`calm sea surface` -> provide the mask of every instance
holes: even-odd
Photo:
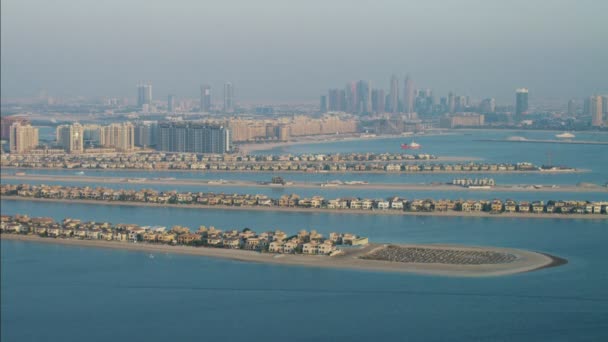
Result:
[[[321,269],[247,263],[193,256],[157,254],[152,258],[147,253],[5,241],[1,241],[1,341],[217,341],[307,341],[314,340],[337,341],[599,341],[608,339],[608,220],[588,220],[414,217],[410,216],[374,216],[319,213],[285,213],[140,207],[1,201],[2,214],[26,213],[32,216],[73,217],[90,220],[172,226],[178,224],[195,228],[202,224],[226,229],[250,227],[258,231],[279,228],[289,233],[302,229],[316,229],[324,234],[337,230],[362,234],[377,242],[446,243],[514,247],[554,254],[570,260],[567,265],[524,274],[492,278],[459,278]],[[477,136],[490,133],[476,133],[474,137],[461,135],[416,138],[430,153],[480,157],[494,161],[527,161],[544,163],[546,149],[552,149],[554,162],[594,170],[580,177],[580,181],[605,182],[608,175],[608,158],[601,154],[605,147],[565,145],[482,144],[470,141]],[[289,152],[326,152],[355,150],[397,152],[400,139],[370,140],[368,144],[342,143],[289,147]],[[580,175],[557,175],[545,183],[573,183]],[[468,193],[431,193],[430,197],[464,198]],[[262,192],[256,188],[226,188],[227,192]],[[514,176],[512,183],[528,183],[525,176]],[[572,193],[570,197],[584,198],[593,195]],[[496,134],[527,136],[523,133],[491,133]],[[530,138],[549,133],[528,133]],[[191,174],[175,173],[172,177]]]

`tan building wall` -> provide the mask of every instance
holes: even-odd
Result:
[[[18,122],[11,124],[9,135],[9,144],[11,153],[24,153],[28,152],[38,146],[39,142],[39,133],[38,129],[28,124],[24,125]]]

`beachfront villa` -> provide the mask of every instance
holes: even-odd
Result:
[[[29,234],[53,238],[68,238],[88,240],[135,242],[142,242],[151,244],[201,246],[231,249],[241,249],[266,253],[285,254],[336,255],[339,245],[348,245],[352,246],[365,245],[369,243],[367,238],[348,233],[330,233],[330,239],[325,239],[323,235],[314,230],[302,230],[288,239],[286,234],[279,230],[266,232],[259,234],[250,229],[222,231],[213,227],[208,228],[201,226],[196,232],[192,232],[187,227],[175,226],[168,231],[163,227],[138,226],[133,224],[128,225],[122,224],[112,225],[108,223],[84,222],[67,218],[61,222],[55,222],[52,218],[44,217],[37,217],[31,218],[25,215],[18,215],[14,216],[2,215],[0,219],[0,233]]]
[[[503,201],[496,199],[492,200],[404,199],[394,197],[375,199],[352,197],[329,199],[318,196],[303,198],[295,194],[285,195],[274,199],[262,194],[235,194],[167,191],[116,189],[52,185],[10,184],[1,184],[0,195],[8,197],[35,198],[53,200],[127,202],[180,205],[222,206],[229,207],[244,207],[322,209],[371,211],[373,210],[386,211],[421,212],[429,213],[454,211],[468,213],[491,213],[552,214],[569,214],[592,215],[607,214],[608,202],[550,200],[546,202],[542,201],[517,201],[510,199]]]

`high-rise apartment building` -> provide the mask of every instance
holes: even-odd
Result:
[[[351,82],[346,85],[345,90],[345,111],[351,113],[356,113],[357,111],[357,105],[358,101],[357,96],[357,82]]]
[[[118,151],[125,152],[132,151],[134,148],[134,126],[129,122],[124,123],[114,123],[103,127],[101,138],[101,145],[105,147],[110,147],[114,148]]]
[[[9,133],[9,144],[10,152],[19,154],[22,153],[26,153],[33,149],[37,147],[39,143],[39,133],[38,128],[33,127],[29,124],[23,124],[19,122],[15,122],[10,126]]]
[[[327,96],[325,95],[321,95],[320,100],[320,111],[321,113],[325,113],[328,111],[327,100]]]
[[[483,113],[494,113],[496,110],[495,98],[487,98],[483,100],[482,100],[480,104],[480,111]]]
[[[574,99],[570,99],[568,102],[568,114],[571,115],[575,115],[576,113],[576,103]]]
[[[520,89],[516,89],[516,99],[515,112],[515,116],[518,121],[522,119],[523,115],[527,114],[528,110],[528,89],[526,88],[518,88]]]
[[[167,112],[169,113],[173,113],[175,110],[175,95],[169,94],[167,100]]]
[[[147,147],[155,146],[157,141],[157,134],[158,126],[156,121],[141,121],[134,124],[134,146]]]
[[[56,139],[57,145],[61,146],[67,153],[84,153],[84,127],[78,123],[68,125],[61,125],[56,128]]]
[[[150,106],[152,102],[152,85],[150,84],[139,84],[137,85],[138,93],[138,98],[137,105],[139,108],[143,108],[145,104],[146,105]]]
[[[5,116],[7,117],[2,117],[0,120],[1,131],[1,135],[0,139],[9,140],[10,136],[11,126],[15,123],[19,123],[23,126],[28,125],[31,123],[30,122],[27,118],[19,116]]]
[[[388,95],[389,95],[388,106],[386,109],[387,112],[394,113],[398,113],[399,111],[399,80],[397,76],[396,75],[392,75],[390,83],[390,91]]]
[[[212,108],[212,90],[211,86],[207,85],[202,85],[200,88],[200,111],[203,112],[210,112]]]
[[[601,96],[592,96],[590,99],[590,110],[592,118],[592,126],[597,127],[598,127],[602,126],[603,122],[603,112],[602,105],[603,105]]]
[[[373,89],[372,92],[371,100],[372,112],[377,113],[383,113],[387,110],[385,110],[385,105],[386,101],[383,89]]]
[[[202,122],[182,121],[178,122],[163,122],[159,123],[159,133],[157,149],[161,151],[174,152],[209,153],[216,153],[220,154],[230,152],[232,139],[230,129],[221,125],[210,124]]]
[[[371,86],[369,81],[361,80],[356,83],[356,99],[355,112],[361,114],[368,114],[372,112],[371,95]]]
[[[328,92],[328,111],[333,112],[341,112],[346,111],[346,104],[345,91],[341,89],[330,89]]]
[[[403,111],[406,113],[413,113],[414,111],[415,95],[415,91],[413,82],[409,76],[406,76],[406,77],[404,81],[404,90],[403,107]]]
[[[233,113],[234,111],[234,91],[233,86],[231,82],[226,82],[224,85],[224,104],[223,109],[225,113]]]

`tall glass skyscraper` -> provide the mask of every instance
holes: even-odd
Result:
[[[515,112],[516,120],[521,120],[524,114],[528,113],[528,89],[526,88],[520,88],[516,90],[516,105]]]
[[[233,86],[231,82],[226,82],[224,85],[224,106],[223,108],[225,113],[230,113],[234,112],[234,91]]]
[[[200,108],[201,112],[210,112],[212,107],[212,91],[211,86],[207,85],[202,85],[200,88]]]

